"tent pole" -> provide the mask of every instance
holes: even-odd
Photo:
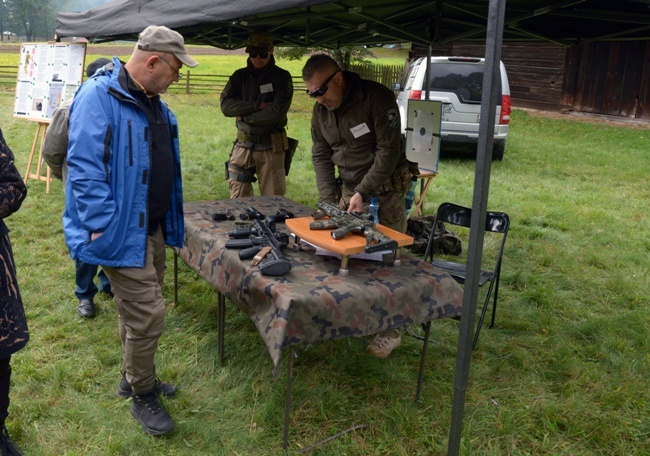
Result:
[[[451,420],[447,455],[452,456],[459,456],[462,431],[466,389],[468,381],[478,293],[478,283],[480,272],[489,188],[495,120],[495,112],[500,74],[501,51],[506,0],[489,0],[485,57],[485,65],[479,129],[479,138],[477,154],[472,211],[468,249],[467,272],[464,290],[456,363]]]

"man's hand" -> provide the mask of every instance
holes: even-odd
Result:
[[[359,213],[364,212],[363,204],[363,200],[362,196],[358,193],[356,193],[351,197],[349,205],[348,212],[349,213],[354,213],[352,212]]]

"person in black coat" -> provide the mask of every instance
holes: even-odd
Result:
[[[19,209],[28,192],[25,184],[14,164],[14,156],[7,144],[0,128],[0,449],[3,456],[22,454],[9,437],[5,423],[8,414],[11,368],[10,364],[11,356],[26,345],[29,339],[29,334],[23,305],[17,281],[13,254],[9,236],[9,230],[3,220]]]

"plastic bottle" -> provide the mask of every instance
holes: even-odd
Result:
[[[415,191],[417,186],[418,180],[417,176],[412,176],[411,180],[412,180],[411,186],[406,193],[405,198],[405,205],[407,219],[415,198]]]
[[[368,208],[369,213],[373,218],[375,223],[379,224],[380,223],[378,214],[379,210],[379,203],[377,198],[376,197],[372,197]]]

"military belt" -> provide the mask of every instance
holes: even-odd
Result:
[[[248,134],[241,130],[237,130],[237,140],[241,142],[251,143],[258,144],[272,144],[271,134],[254,135]]]

